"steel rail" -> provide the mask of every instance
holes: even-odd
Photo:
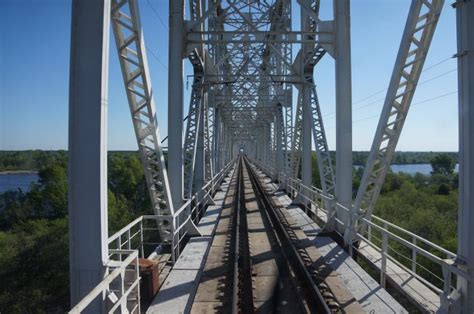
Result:
[[[260,201],[273,224],[275,233],[281,244],[283,254],[297,277],[298,281],[304,289],[304,301],[309,308],[310,312],[325,313],[332,313],[328,306],[316,283],[303,260],[291,238],[286,227],[283,224],[282,219],[275,208],[276,206],[264,190],[245,156],[244,161],[247,167],[250,179],[254,188],[256,196]]]
[[[242,164],[240,160],[238,166],[237,182],[237,186],[234,198],[233,227],[234,229],[232,245],[234,245],[233,252],[233,257],[234,261],[233,266],[233,284],[232,307],[232,313],[235,314],[239,313],[239,298],[240,294],[239,287],[239,260],[240,252],[239,248],[240,228],[240,207],[241,203],[242,177]]]

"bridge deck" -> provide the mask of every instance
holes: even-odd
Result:
[[[406,313],[408,312],[359,265],[330,237],[316,237],[315,235],[320,231],[320,227],[299,207],[291,204],[291,200],[287,195],[282,192],[277,192],[274,197],[274,201],[285,207],[296,222],[295,227],[301,228],[311,240],[321,253],[331,267],[338,273],[339,277],[344,283],[346,287],[357,300],[366,312],[383,313]],[[273,188],[276,189],[276,185],[272,184]]]
[[[423,311],[427,311],[431,313],[435,313],[439,311],[441,305],[440,298],[436,293],[407,271],[392,261],[387,259],[386,272],[387,279],[389,283],[397,287],[401,291],[414,303]],[[378,269],[381,269],[381,262],[382,258],[380,253],[365,241],[360,244],[359,251],[364,259]]]
[[[203,270],[204,261],[206,260],[220,214],[224,205],[225,197],[229,188],[231,173],[222,186],[222,190],[216,194],[215,201],[216,205],[210,206],[199,225],[204,237],[194,238],[189,241],[152,304],[148,309],[146,313],[182,313],[190,311],[199,283]],[[360,304],[365,312],[390,313],[403,313],[407,311],[395,300],[353,260],[329,237],[313,237],[319,230],[319,226],[312,221],[299,207],[289,205],[292,200],[283,193],[277,193],[273,198],[276,204],[287,206],[288,214],[294,219],[294,226],[302,229],[318,249],[334,271],[338,278]],[[275,188],[268,178],[266,178],[268,188]]]
[[[387,281],[401,292],[414,304],[421,310],[430,313],[435,313],[439,311],[441,305],[439,295],[418,279],[411,274],[406,268],[402,267],[391,260],[387,258],[386,263],[386,275]],[[358,250],[360,256],[374,268],[380,271],[382,258],[381,253],[375,249],[365,241],[362,241]],[[323,251],[328,244],[324,244],[324,240],[317,240],[318,239],[325,239],[321,237],[316,238],[316,245]],[[320,210],[314,212],[316,212],[318,216],[322,221],[326,221],[326,214]],[[316,229],[312,231],[312,227],[307,227],[308,232],[313,232],[319,230],[319,226],[313,222],[312,223]],[[326,249],[330,250],[330,246]]]

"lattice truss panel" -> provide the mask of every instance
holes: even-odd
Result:
[[[209,107],[219,107],[220,123],[229,132],[233,142],[243,146],[250,146],[254,148],[263,135],[258,133],[266,128],[270,131],[275,121],[276,105],[279,101],[286,106],[292,105],[285,91],[290,90],[287,84],[283,83],[280,77],[270,77],[278,75],[283,75],[288,72],[287,68],[291,63],[291,52],[290,45],[275,41],[280,36],[288,36],[270,32],[283,27],[290,28],[289,1],[210,1],[209,33],[206,38],[209,55],[215,60],[215,64],[218,69],[218,81],[213,85],[214,101]],[[266,157],[271,158],[271,154],[266,152]],[[263,153],[262,147],[255,147]],[[220,36],[215,34],[221,32]],[[281,17],[286,14],[285,18]]]
[[[290,176],[293,178],[297,178],[300,165],[302,148],[302,119],[303,121],[302,112],[302,96],[299,92],[296,110],[294,131],[292,144],[291,148],[290,163]]]
[[[418,83],[427,54],[443,5],[444,0],[421,0],[412,2],[397,58],[387,93],[382,112],[369,156],[360,185],[353,210],[361,217],[370,218],[387,172],[394,155],[395,149],[403,127],[416,87]]]
[[[183,159],[184,167],[183,171],[184,177],[184,196],[189,199],[193,193],[193,180],[195,167],[197,146],[198,144],[198,135],[199,125],[201,121],[201,116],[204,112],[203,103],[203,97],[204,89],[203,85],[204,73],[204,64],[197,50],[194,50],[189,56],[189,60],[193,66],[194,72],[194,77],[187,120],[186,133],[183,150]]]
[[[320,176],[321,185],[323,192],[330,195],[334,195],[335,191],[335,182],[331,156],[328,145],[323,122],[321,110],[317,94],[316,87],[314,80],[314,68],[326,53],[326,52],[322,46],[318,44],[314,48],[309,49],[303,60],[304,60],[305,82],[310,88],[310,96],[312,120],[312,132],[314,144],[316,151]],[[311,20],[310,25],[312,30],[315,30],[316,24],[314,20]]]
[[[161,239],[165,242],[171,242],[173,206],[170,202],[170,193],[164,159],[160,142],[159,130],[156,117],[156,110],[153,97],[144,41],[140,21],[137,2],[133,0],[112,0],[111,20],[128,101],[141,159],[143,166],[153,209],[156,215],[162,215],[162,219],[158,222]]]
[[[302,126],[303,112],[302,105],[303,91],[309,89],[311,106],[312,122],[311,126],[314,144],[316,151],[322,189],[327,194],[334,194],[335,186],[334,174],[331,157],[325,133],[320,106],[317,95],[314,79],[314,68],[326,53],[325,49],[320,45],[316,43],[315,35],[309,34],[306,38],[311,42],[304,44],[297,57],[295,62],[302,62],[301,68],[303,73],[295,72],[304,77],[305,89],[300,88],[298,99],[298,104],[295,125],[292,149],[292,154],[290,158],[291,176],[295,178],[298,176],[298,171],[301,159]],[[319,14],[320,1],[312,1],[303,5],[311,14],[308,13],[308,19],[306,24],[302,26],[307,32],[316,32],[317,28],[317,22],[316,18]]]
[[[188,122],[185,137],[185,143],[183,151],[185,157],[184,162],[184,197],[189,199],[194,192],[193,187],[193,183],[196,161],[196,156],[198,141],[203,144],[204,156],[204,167],[205,168],[204,179],[205,183],[212,178],[214,173],[212,157],[213,142],[215,141],[213,131],[214,133],[214,117],[213,113],[214,109],[208,106],[208,98],[213,96],[213,89],[204,87],[205,66],[205,62],[213,60],[206,57],[208,53],[204,48],[204,46],[201,42],[196,48],[192,50],[188,57],[193,67],[194,73],[194,78],[191,99],[188,114]],[[202,32],[205,24],[201,22],[203,7],[204,2],[197,0],[190,0],[190,21],[192,28]]]

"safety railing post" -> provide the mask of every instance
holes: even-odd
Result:
[[[369,242],[372,242],[372,227],[369,223],[368,228],[368,233],[367,237]]]
[[[380,282],[381,285],[384,289],[386,286],[386,264],[388,244],[388,238],[387,233],[384,232],[382,235],[382,250],[381,254],[382,258],[381,263]]]
[[[413,248],[412,251],[412,270],[416,275],[417,269],[417,253],[415,248]],[[416,248],[417,242],[417,241],[415,237],[413,237],[412,242]]]
[[[143,226],[143,220],[141,220],[139,225],[140,231],[140,247],[141,257],[144,258],[145,258],[144,251],[144,238],[143,231],[144,233]]]
[[[131,250],[131,233],[129,228],[127,231],[127,249],[130,250]]]
[[[125,277],[126,279],[125,270],[127,268],[125,268],[121,271],[120,276],[121,278],[120,283],[120,299],[122,299],[120,306],[122,313],[124,313],[127,311],[126,306],[126,298],[124,301],[122,298],[125,294]],[[118,259],[122,260],[122,256],[120,253],[120,258]]]
[[[446,265],[442,265],[443,281],[443,292],[440,296],[442,306],[445,308],[449,307],[449,298],[451,286],[451,272],[447,266]]]
[[[141,313],[141,304],[140,299],[141,301],[140,288],[140,284],[138,284],[136,285],[137,293],[136,300],[138,309],[137,312],[137,313]],[[135,281],[138,280],[139,280],[139,270],[138,255],[137,258],[135,260]],[[143,247],[142,245],[142,249],[143,251]],[[143,256],[144,258],[144,255]]]
[[[349,218],[349,220],[348,221],[344,221],[342,222],[347,224],[344,227],[345,232],[349,233],[348,242],[345,244],[348,246],[349,254],[349,255],[352,259],[353,255],[353,238],[355,234],[355,231],[353,226],[356,226],[352,222],[354,218],[354,216],[352,212],[350,211],[348,212]],[[338,209],[337,207],[336,210]]]

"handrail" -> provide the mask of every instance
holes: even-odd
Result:
[[[231,160],[222,170],[206,183],[202,189],[197,192],[180,207],[175,213],[173,219],[173,235],[171,244],[172,250],[173,263],[179,255],[179,246],[187,234],[186,225],[196,212],[210,201],[213,193],[221,183],[236,160]],[[158,228],[144,228],[143,225],[146,220],[153,220],[162,221],[169,220],[169,216],[163,215],[144,215],[135,219],[111,236],[108,240],[109,247],[120,249],[135,249],[139,251],[141,257],[145,257],[143,246],[144,245],[143,238],[144,231],[153,230],[158,230]],[[131,247],[131,240],[140,235],[138,247]],[[188,213],[186,211],[192,204],[193,206]],[[138,228],[134,231],[130,231],[134,228]],[[195,215],[197,220],[199,215]],[[118,243],[114,246],[115,241]]]
[[[454,274],[460,277],[469,279],[467,272],[456,266],[455,262],[457,258],[456,254],[438,245],[386,220],[374,215],[370,219],[353,215],[350,209],[337,202],[335,206],[339,209],[343,210],[352,215],[352,220],[358,221],[363,224],[367,225],[366,237],[357,230],[353,230],[355,241],[364,241],[380,253],[382,258],[381,263],[381,285],[385,286],[386,269],[387,259],[391,260],[410,274],[417,278],[428,287],[440,295],[440,298],[446,300],[451,291],[455,289],[452,281],[451,274]],[[321,213],[325,215],[327,220],[328,214],[322,205],[323,200],[335,201],[334,195],[326,195],[319,189],[313,186],[308,187],[302,184],[301,180],[289,177],[284,173],[279,173],[278,176],[280,181],[284,183],[284,187],[291,197],[295,197],[297,195],[310,203],[309,209],[315,216],[324,221]],[[441,268],[442,278],[436,274],[431,270],[424,267],[417,262],[417,255],[420,255],[434,263]],[[417,273],[417,267],[421,267],[425,272],[441,282],[444,288],[440,289],[434,284],[430,282],[429,277],[425,278],[419,273]],[[412,252],[411,256],[407,256],[390,246],[389,240],[393,240]],[[406,260],[411,261],[412,265],[411,269],[398,260],[397,257],[390,254],[390,250],[399,255]],[[253,161],[262,171],[270,175],[274,174],[274,171],[262,165],[258,161]],[[380,245],[375,244],[372,240],[372,238],[378,239],[371,234],[374,230],[381,234]],[[345,228],[351,228],[347,223],[335,217],[335,222]],[[349,254],[352,255],[353,246],[349,246]],[[447,258],[440,257],[432,252],[437,252]],[[427,245],[427,248],[420,247],[419,244]],[[318,210],[322,211],[318,214]],[[394,232],[388,229],[391,228]]]
[[[193,217],[193,215],[198,219],[200,214],[195,212],[208,203],[212,194],[215,191],[217,186],[220,185],[225,176],[230,171],[231,167],[235,164],[236,158],[230,161],[223,167],[221,171],[217,174],[203,186],[201,190],[193,194],[191,198],[189,199],[175,212],[173,225],[174,225],[172,241],[172,256],[173,262],[175,262],[180,253],[180,244],[188,233],[188,231],[185,227]],[[194,205],[188,212],[186,212],[193,203],[194,201]],[[184,219],[180,221],[183,217]],[[181,216],[185,215],[185,217]]]
[[[138,284],[139,280],[138,271],[138,251],[134,250],[110,250],[111,253],[120,255],[125,254],[130,255],[123,261],[119,262],[120,266],[116,268],[110,273],[95,287],[77,304],[68,312],[72,314],[80,313],[88,307],[99,295],[108,290],[110,285],[116,278],[121,277],[122,282],[126,278],[122,275],[126,268],[134,262],[135,262],[135,266],[136,278],[132,284],[127,290],[123,290],[124,284],[121,284],[122,292],[119,299],[114,302],[114,306],[107,312],[113,313],[118,306],[124,303],[134,288],[139,289]],[[137,304],[137,313],[140,312],[139,300]]]
[[[143,221],[143,216],[140,216],[128,224],[118,231],[113,235],[109,237],[108,242],[108,244],[110,244],[115,240],[126,233],[129,230],[137,224]]]
[[[437,250],[442,252],[450,257],[454,258],[458,255],[432,242],[413,233],[407,230],[388,221],[375,215],[372,215],[372,219],[378,220],[379,221],[385,224],[406,234],[411,236],[411,237],[416,239],[419,240],[427,245],[437,249]]]

